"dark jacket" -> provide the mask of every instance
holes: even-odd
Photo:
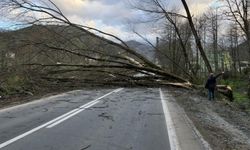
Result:
[[[205,83],[205,88],[209,89],[210,90],[214,90],[216,87],[216,79],[221,75],[223,74],[221,73],[215,76],[210,76],[207,80],[206,85]]]

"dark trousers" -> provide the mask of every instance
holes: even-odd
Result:
[[[209,100],[213,99],[214,101],[214,89],[208,89],[208,94]]]

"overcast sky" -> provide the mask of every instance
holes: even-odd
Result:
[[[150,38],[157,36],[157,32],[155,29],[155,24],[151,24],[146,26],[143,24],[139,24],[133,25],[134,21],[142,20],[148,17],[143,13],[137,10],[132,8],[128,1],[134,1],[132,0],[51,0],[56,3],[66,16],[72,21],[76,23],[84,24],[89,26],[97,28],[103,31],[118,35],[124,39],[128,39],[135,38],[131,33],[131,28],[134,28],[145,35]],[[213,6],[215,4],[216,0],[186,0],[191,10],[192,14],[196,15],[200,14],[206,10],[209,6]],[[173,6],[182,12],[183,8],[180,2],[182,0],[165,0],[169,2],[169,6]],[[4,27],[8,26],[8,23],[4,23],[0,21],[0,26]]]

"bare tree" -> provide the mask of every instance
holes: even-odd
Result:
[[[203,46],[202,46],[200,37],[199,37],[196,29],[195,28],[191,14],[188,6],[185,0],[181,0],[186,12],[188,21],[190,25],[191,30],[193,33],[195,40],[197,46],[203,59],[203,61],[204,61],[209,72],[213,72],[212,68],[208,59],[204,51]]]
[[[232,66],[235,77],[238,71],[241,72],[240,60],[239,55],[239,47],[238,49],[239,43],[239,37],[238,28],[237,24],[233,23],[229,25],[229,31],[228,35],[230,46],[230,51],[232,58]]]
[[[250,58],[250,30],[248,12],[249,3],[250,4],[248,0],[224,0],[227,8],[224,12],[224,13],[228,18],[229,20],[234,22],[237,23],[241,30],[242,31],[243,31],[245,39],[247,43],[248,47],[248,53]]]
[[[185,67],[188,71],[190,69],[192,74],[194,75],[194,72],[192,67],[191,66],[190,61],[186,47],[186,43],[185,42],[182,38],[180,29],[179,28],[177,23],[178,17],[185,18],[185,16],[179,14],[173,11],[167,11],[166,7],[164,5],[161,1],[162,0],[153,0],[147,1],[140,1],[139,3],[133,4],[135,8],[136,8],[145,12],[148,12],[154,14],[160,15],[160,18],[164,17],[172,26],[174,29],[174,35],[179,38],[175,38],[180,42],[177,43],[181,46],[182,54],[186,63]],[[173,51],[173,55],[175,52],[176,51]]]
[[[57,61],[52,64],[34,63],[30,63],[26,65],[49,67],[55,67],[64,68],[64,72],[71,71],[92,71],[110,74],[115,77],[112,81],[121,81],[116,77],[127,77],[120,79],[128,81],[132,79],[138,83],[142,81],[147,81],[148,78],[157,83],[161,83],[162,80],[170,81],[185,82],[187,81],[176,75],[171,74],[148,60],[144,57],[128,47],[126,43],[119,38],[113,35],[94,28],[74,23],[70,21],[54,3],[50,0],[40,2],[33,0],[3,0],[0,2],[1,10],[20,18],[26,23],[30,25],[39,25],[45,27],[56,35],[56,40],[50,41],[46,39],[39,41],[33,41],[33,39],[28,39],[28,42],[22,46],[25,47],[30,46],[43,48],[52,52],[56,52],[56,58],[65,59],[65,53],[72,59],[72,55],[81,57],[85,60],[91,60],[92,64],[85,61],[79,64],[62,63]],[[101,45],[95,48],[87,47],[81,44],[82,37],[86,35],[92,36],[100,41]],[[65,36],[62,32],[71,33],[66,29],[76,30],[80,35],[70,34],[74,36]],[[112,51],[107,52],[103,49],[103,45],[111,45],[116,52]],[[148,77],[137,77],[133,75],[136,73],[142,73]],[[115,40],[108,40],[102,36],[108,36]],[[58,31],[57,27],[62,27],[62,31]],[[118,73],[124,68],[124,74]],[[130,70],[135,73],[130,74],[126,74]],[[65,69],[65,67],[72,67],[75,69]],[[33,58],[30,56],[29,60]],[[156,79],[163,79],[161,80],[154,80]],[[57,72],[63,72],[62,70]]]
[[[188,6],[185,0],[182,0],[183,5],[186,11],[187,16],[177,13],[173,11],[169,11],[167,8],[165,1],[159,0],[143,0],[145,1],[140,1],[137,3],[132,5],[136,8],[143,11],[157,15],[164,16],[165,19],[172,24],[178,37],[179,43],[181,45],[184,57],[188,65],[187,65],[190,70],[191,70],[192,74],[195,74],[194,70],[191,66],[190,62],[191,62],[186,49],[184,40],[182,39],[179,27],[178,26],[176,23],[174,18],[178,17],[183,19],[187,19],[191,30],[195,39],[196,44],[204,61],[208,71],[212,72],[212,70],[211,66],[203,49],[200,38],[197,33],[197,30],[195,29],[191,14],[190,13]],[[161,18],[163,17],[158,17]]]
[[[190,62],[187,64],[185,60],[185,56],[183,54],[183,48],[180,43],[180,41],[175,30],[175,29],[171,23],[165,23],[166,25],[164,33],[163,33],[161,38],[159,38],[159,51],[158,58],[161,65],[170,69],[174,73],[179,74],[183,74],[183,69],[187,70],[185,72],[189,72],[191,76],[195,77],[193,72],[190,72],[190,70],[193,70],[193,66],[191,64],[192,53],[191,48],[190,39],[191,35],[189,31],[188,24],[184,23],[178,23],[178,27],[180,30],[180,36],[184,45],[185,45],[185,50],[187,53],[187,58],[188,56]],[[177,18],[176,20],[175,19],[177,25]],[[171,58],[171,61],[170,59],[166,58]]]
[[[208,22],[209,22],[207,17],[205,14],[203,15],[198,18],[194,18],[195,23],[198,34],[200,36],[204,49],[206,49],[208,41],[207,42],[208,32]],[[200,53],[198,49],[196,47],[196,56],[195,60],[196,64],[195,67],[195,71],[201,75],[199,76],[203,76],[205,72],[206,75],[206,69],[204,65],[202,65],[202,56],[201,58]]]
[[[206,26],[207,37],[208,43],[211,43],[211,45],[207,51],[209,51],[210,52],[213,59],[210,58],[210,60],[213,60],[214,68],[216,72],[219,71],[219,54],[220,54],[218,45],[219,37],[219,30],[220,24],[219,20],[223,19],[222,18],[221,15],[218,14],[218,8],[213,9],[212,7],[208,12],[204,14],[204,19],[206,19],[206,25],[203,26]],[[211,49],[213,50],[208,50]]]
[[[212,16],[211,21],[212,29],[213,45],[214,61],[215,67],[215,71],[218,71],[219,66],[218,61],[218,26],[219,28],[218,23],[218,19],[217,8],[214,14],[212,11]]]

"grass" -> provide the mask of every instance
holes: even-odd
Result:
[[[235,79],[221,80],[220,83],[223,84],[228,85],[232,88],[234,97],[234,102],[240,106],[247,109],[250,109],[250,100],[247,94],[248,86],[248,80],[243,78],[239,79]]]
[[[234,95],[235,101],[239,103],[248,101],[248,97],[247,94],[238,92],[234,92]]]
[[[28,82],[27,81],[27,80],[23,74],[19,74],[10,72],[8,73],[4,74],[6,75],[1,75],[1,85],[0,89],[1,87],[0,94],[1,96],[5,95],[9,95],[17,93],[23,90],[26,86]]]

